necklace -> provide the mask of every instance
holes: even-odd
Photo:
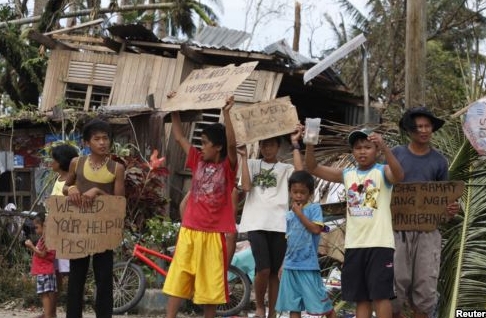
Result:
[[[253,185],[255,186],[259,186],[263,189],[271,187],[276,187],[277,183],[276,177],[274,173],[271,172],[274,170],[275,166],[278,162],[275,162],[272,167],[268,170],[264,169],[262,169],[262,164],[263,160],[261,160],[260,163],[260,169],[258,174],[254,175],[253,180]]]
[[[108,161],[109,160],[109,156],[105,156],[105,157],[102,162],[98,163],[94,163],[92,160],[91,155],[88,155],[88,161],[90,166],[93,171],[97,171],[101,169]]]

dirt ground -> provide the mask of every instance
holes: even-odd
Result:
[[[9,302],[11,303],[0,304],[0,318],[34,318],[38,316],[42,313],[42,308],[29,308],[27,309],[23,308],[14,302]],[[146,314],[142,315],[128,314],[123,315],[114,315],[113,318],[138,318],[159,317],[163,317],[163,315],[148,315]],[[194,314],[180,313],[177,317],[184,318],[200,318],[201,316]],[[92,310],[88,310],[83,313],[83,318],[95,318],[95,314]],[[57,315],[58,318],[65,318],[65,312],[63,308],[58,308]]]
[[[0,308],[0,318],[34,318],[41,314],[41,308],[25,309],[16,309],[18,308],[10,309]],[[156,317],[158,316],[143,315],[115,315],[112,317],[137,318],[152,317]],[[94,312],[86,312],[83,314],[83,318],[95,318]],[[65,317],[65,313],[63,310],[59,309],[57,313],[58,317],[59,318]],[[189,317],[197,317],[195,316],[186,316]]]

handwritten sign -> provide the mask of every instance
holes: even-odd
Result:
[[[247,106],[234,107],[230,113],[231,118],[238,141],[245,144],[293,132],[297,123],[299,122],[295,106],[291,104],[289,96],[280,98]]]
[[[460,181],[444,181],[442,182],[404,183],[394,185],[393,193],[391,203],[393,229],[408,231],[414,230],[421,231],[431,231],[436,229],[439,224],[447,221],[448,216],[446,208],[448,204],[452,203],[462,196],[464,188],[464,182]]]
[[[177,90],[176,96],[168,100],[162,107],[162,111],[190,110],[201,109],[222,108],[225,104],[227,97],[231,96],[240,84],[252,73],[258,62],[250,62],[235,66],[232,64],[219,68],[209,68],[193,70],[180,86]]]
[[[464,118],[463,126],[463,130],[465,135],[476,150],[482,156],[486,155],[486,98],[481,98],[470,105]]]
[[[90,208],[81,208],[75,205],[64,196],[52,196],[46,199],[46,207],[49,212],[46,223],[46,245],[51,249],[55,249],[57,258],[73,259],[80,258],[107,250],[116,248],[121,242],[124,225],[124,221],[126,205],[126,199],[122,196],[98,196]]]

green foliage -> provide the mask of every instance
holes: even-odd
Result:
[[[146,221],[147,232],[144,234],[144,238],[153,246],[160,248],[165,248],[170,247],[175,245],[177,237],[180,227],[180,223],[175,223],[171,221],[168,217],[160,216],[155,216]]]
[[[439,317],[455,317],[455,308],[486,308],[486,273],[484,269],[486,265],[486,258],[483,253],[486,242],[486,197],[484,195],[484,184],[486,184],[486,163],[478,155],[465,138],[460,127],[461,121],[457,120],[438,131],[437,145],[450,157],[450,174],[452,179],[462,180],[466,182],[465,192],[462,198],[462,211],[450,224],[446,224],[443,230],[443,245],[441,269],[438,288],[440,294]]]
[[[24,301],[24,305],[38,304],[38,297],[35,291],[35,281],[30,274],[31,254],[23,244],[23,240],[16,240],[18,230],[23,219],[19,219],[11,216],[6,217],[0,217],[0,267],[3,269],[0,272],[0,303],[16,298],[22,298]]]
[[[155,150],[149,161],[145,159],[139,154],[131,154],[123,156],[115,156],[115,160],[122,162],[125,167],[125,190],[127,201],[127,221],[134,231],[140,233],[144,232],[146,220],[158,215],[166,215],[166,210],[165,208],[168,201],[164,194],[164,190],[168,171],[162,164],[165,158],[157,158],[158,153]]]
[[[481,1],[441,0],[428,0],[426,4],[427,10],[427,58],[425,75],[426,87],[424,103],[440,115],[446,115],[464,106],[466,97],[463,83],[484,78],[484,73],[477,73],[478,69],[483,71],[484,59],[476,49],[481,40],[486,37],[486,19],[481,15],[484,5]],[[381,99],[388,108],[386,112],[396,112],[403,107],[405,98],[405,59],[406,1],[374,0],[367,1],[367,14],[363,14],[349,0],[335,0],[342,6],[345,16],[336,21],[328,16],[327,20],[339,41],[331,51],[345,43],[358,34],[363,33],[367,39],[366,46],[368,55],[368,78],[370,95]],[[363,93],[362,82],[362,58],[360,52],[355,52],[337,63],[340,74],[346,84],[359,96]],[[460,64],[467,65],[470,61],[473,72],[466,72],[467,78],[462,77]],[[471,60],[465,55],[470,54]]]

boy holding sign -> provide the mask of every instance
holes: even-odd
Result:
[[[228,268],[225,244],[225,233],[235,233],[236,229],[231,194],[236,180],[237,163],[236,140],[229,112],[234,103],[233,97],[229,97],[223,109],[224,125],[218,123],[210,125],[203,130],[201,137],[202,146],[200,150],[190,144],[183,134],[180,116],[178,111],[171,113],[172,125],[172,131],[175,139],[187,155],[186,166],[192,170],[192,179],[190,193],[185,209],[175,251],[176,251],[163,288],[163,292],[169,295],[168,302],[166,309],[167,318],[175,318],[183,299],[192,299],[194,303],[204,305],[204,314],[206,318],[214,317],[216,312],[216,305],[226,303],[229,298],[226,275]],[[172,98],[176,93],[172,93],[167,97]]]
[[[403,180],[404,174],[400,164],[379,134],[364,129],[358,131],[354,131],[347,137],[358,167],[342,169],[317,164],[314,154],[314,147],[311,143],[306,145],[306,163],[308,171],[316,176],[329,181],[344,184],[346,190],[347,208],[346,221],[345,252],[342,273],[342,300],[357,302],[356,318],[371,318],[373,306],[378,318],[392,318],[392,309],[390,298],[394,297],[393,281],[394,275],[393,269],[394,241],[390,206],[393,184]],[[381,150],[388,164],[384,165],[376,162]]]
[[[69,171],[63,190],[64,194],[68,196],[70,201],[81,207],[90,207],[98,195],[114,195],[125,196],[124,179],[125,167],[111,159],[110,155],[112,136],[110,127],[108,123],[94,118],[83,127],[83,141],[92,151],[88,156],[77,157],[71,160]],[[95,303],[96,318],[111,318],[113,310],[113,250],[107,250],[93,255],[93,268],[97,291]],[[70,260],[70,268],[68,284],[67,309],[66,318],[77,318],[82,317],[84,290],[88,268],[90,261],[90,256]]]

